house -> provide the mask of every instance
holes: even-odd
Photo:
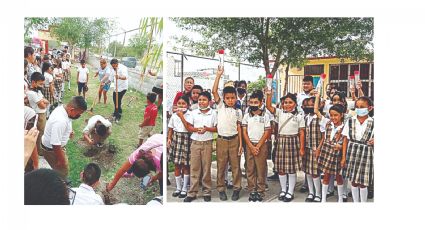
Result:
[[[308,58],[307,64],[302,68],[290,68],[288,75],[288,92],[297,93],[302,91],[302,80],[304,76],[310,75],[314,77],[314,82],[316,86],[322,72],[326,74],[323,91],[329,83],[334,83],[339,89],[339,90],[347,93],[348,97],[352,97],[349,94],[349,76],[354,75],[354,71],[360,71],[360,79],[362,83],[362,89],[365,95],[374,99],[374,63],[365,61],[356,62],[352,60],[348,59],[333,57],[320,57],[318,58]],[[285,81],[285,68],[279,68],[280,72],[282,86],[281,88],[283,92]],[[324,90],[321,94],[324,95]]]

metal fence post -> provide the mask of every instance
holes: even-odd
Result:
[[[184,92],[183,87],[184,89],[184,76],[183,72],[185,71],[183,71],[184,65],[184,54],[181,54],[181,91]]]

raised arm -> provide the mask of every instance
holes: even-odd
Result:
[[[266,108],[273,114],[275,114],[276,110],[272,105],[272,101],[271,103],[272,98],[271,95],[272,95],[272,91],[267,89],[266,90],[265,92],[266,96]]]
[[[320,95],[317,91],[315,94],[314,112],[317,116],[319,120],[322,118],[322,115],[319,110],[320,96]]]
[[[220,99],[218,92],[218,87],[221,76],[222,75],[224,71],[224,67],[220,67],[220,65],[217,70],[216,76],[213,87],[212,92],[214,99],[215,102],[218,103],[219,103]]]
[[[123,175],[130,169],[132,165],[131,164],[129,161],[126,161],[116,173],[112,182],[108,183],[106,189],[108,192],[112,190]]]

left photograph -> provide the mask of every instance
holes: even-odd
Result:
[[[25,170],[24,181],[24,205],[162,205],[163,195],[163,118],[162,114],[163,86],[162,34],[163,30],[163,18],[144,18],[140,17],[126,18],[86,18],[82,17],[52,18],[33,18],[29,17],[24,20],[24,163]]]

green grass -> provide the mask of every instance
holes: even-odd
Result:
[[[108,150],[106,145],[111,144],[115,145],[117,151],[115,155],[108,155],[107,151],[103,151],[90,158],[82,154],[88,150],[86,145],[82,144],[82,130],[86,125],[85,121],[92,116],[89,112],[85,112],[78,120],[73,121],[73,129],[75,134],[74,138],[69,141],[66,147],[69,160],[69,165],[70,171],[69,176],[72,181],[72,186],[78,186],[80,183],[80,173],[83,169],[85,165],[91,162],[98,163],[102,171],[101,181],[107,182],[111,181],[116,172],[127,159],[130,154],[136,149],[138,142],[138,136],[139,124],[143,119],[144,110],[146,106],[146,95],[133,89],[129,89],[126,93],[122,101],[122,105],[123,113],[122,118],[118,124],[113,123],[112,128],[112,133],[106,142],[104,149]],[[114,106],[112,98],[112,89],[107,92],[108,100],[106,105],[103,104],[103,95],[100,103],[94,106],[93,111],[94,115],[101,115],[107,118],[110,117],[114,110]],[[86,95],[88,110],[92,107],[93,100],[97,100],[97,93],[99,84],[98,79],[93,77],[96,70],[90,67],[90,75],[88,84],[89,90]],[[65,90],[65,95],[63,101],[65,103],[69,101],[71,97],[77,95],[76,72],[76,68],[72,68],[71,91],[67,91],[67,84]],[[158,112],[154,133],[160,133],[162,130],[162,107]],[[122,178],[116,187],[125,185],[127,183],[122,183]],[[126,106],[132,97],[135,97],[130,106]],[[141,188],[132,188],[135,190]],[[152,191],[146,191],[147,194]]]

